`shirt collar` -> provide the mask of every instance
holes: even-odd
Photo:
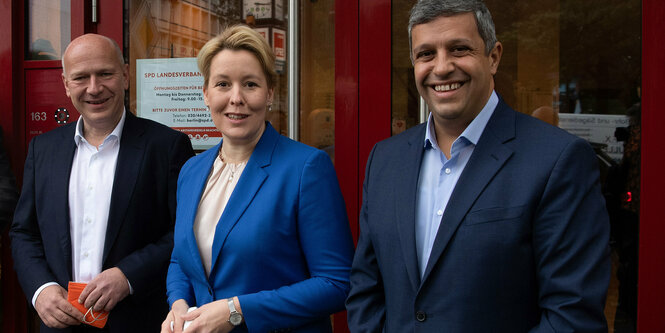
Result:
[[[481,111],[467,127],[460,136],[466,139],[475,146],[479,140],[482,133],[495,109],[498,104],[499,100],[498,96],[494,90],[489,99]],[[426,134],[424,142],[424,148],[432,147],[437,150],[441,150],[438,146],[434,129],[434,123],[432,114],[430,113],[427,124]]]
[[[115,139],[119,142],[121,137],[122,131],[124,127],[124,123],[126,118],[126,113],[124,108],[123,112],[120,120],[112,132],[104,139],[104,143],[101,144],[103,145],[111,139]],[[76,126],[74,138],[75,142],[77,146],[82,142],[87,142],[82,134],[83,130],[83,117],[79,117]]]

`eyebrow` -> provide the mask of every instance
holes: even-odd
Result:
[[[241,77],[241,80],[245,80],[250,79],[260,80],[262,76],[253,74],[249,74]],[[210,80],[223,79],[229,79],[229,75],[223,74],[218,74],[211,76]]]
[[[473,44],[473,40],[472,40],[465,38],[457,38],[445,41],[446,46],[458,44],[464,44],[471,45]],[[432,48],[434,44],[435,45],[439,44],[438,42],[434,43],[428,42],[424,42],[424,43],[413,46],[413,50],[416,50],[426,48]]]

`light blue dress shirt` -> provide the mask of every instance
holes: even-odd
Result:
[[[421,166],[418,185],[415,228],[416,246],[420,275],[424,275],[433,245],[446,207],[459,178],[471,156],[477,143],[497,105],[499,100],[494,90],[488,101],[482,110],[457,139],[453,142],[449,159],[448,160],[437,144],[432,115],[429,116],[424,144],[425,150]]]

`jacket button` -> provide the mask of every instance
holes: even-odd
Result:
[[[424,322],[426,319],[426,313],[422,311],[418,311],[416,314],[416,320],[420,322]]]

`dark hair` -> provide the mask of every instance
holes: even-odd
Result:
[[[409,48],[412,49],[412,28],[416,25],[427,23],[441,16],[451,16],[464,13],[474,13],[476,20],[478,31],[485,44],[485,50],[488,55],[494,47],[497,41],[494,23],[492,19],[491,14],[483,1],[479,0],[420,0],[412,7],[408,26]]]

